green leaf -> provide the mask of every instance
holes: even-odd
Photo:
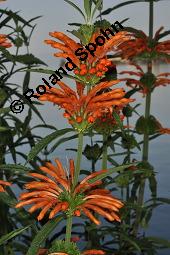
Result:
[[[91,10],[92,4],[92,0],[84,0],[84,8],[87,16],[87,20],[89,20],[91,16]]]
[[[30,81],[30,72],[27,71],[24,78],[23,85],[23,93],[25,93],[28,89]]]
[[[152,198],[153,196],[155,198],[157,194],[157,181],[155,175],[154,174],[152,175],[148,178],[149,183],[149,187],[152,194]]]
[[[0,238],[0,245],[1,245],[5,242],[6,242],[11,239],[15,237],[21,233],[29,228],[31,226],[26,226],[28,227],[21,228],[13,231],[5,235]]]
[[[131,4],[141,2],[143,2],[143,0],[132,0],[134,1],[130,1],[124,2],[114,6],[115,7],[109,8],[101,13],[101,15],[105,15],[109,14],[113,11],[121,7]]]
[[[119,114],[118,114],[114,111],[113,110],[113,115],[115,119],[118,124],[118,125],[121,130],[123,135],[125,135],[124,126],[123,128],[123,123],[120,118]]]
[[[7,18],[6,18],[1,22],[0,23],[0,28],[4,27],[12,18],[11,16],[7,16]]]
[[[11,88],[10,91],[14,93],[16,95],[22,100],[23,100],[23,102],[31,108],[35,113],[43,122],[45,125],[45,123],[41,115],[37,109],[34,105],[35,102],[33,100],[32,103],[28,102],[30,101],[26,99],[25,96],[15,91],[15,93]]]
[[[97,0],[95,6],[95,7],[92,13],[92,19],[94,17],[95,13],[97,10],[101,11],[103,6],[103,0]]]
[[[136,125],[136,130],[138,134],[142,134],[147,133],[149,135],[153,135],[160,129],[161,125],[154,116],[150,115],[149,118],[146,119],[144,116],[142,116],[137,120]]]
[[[77,26],[79,27],[83,24],[80,23],[68,23],[68,25],[73,26]]]
[[[123,240],[125,240],[131,244],[134,248],[137,248],[135,249],[139,252],[141,252],[141,250],[137,243],[133,240],[127,236],[123,234],[122,236]]]
[[[14,174],[14,173],[16,174],[29,172],[30,170],[30,169],[22,165],[18,164],[19,165],[15,164],[2,164],[1,166],[0,164],[0,169],[5,170],[3,171],[8,171]]]
[[[155,39],[158,41],[164,37],[170,34],[170,30],[166,31],[158,35]]]
[[[12,12],[11,10],[9,11],[1,9],[0,8],[0,13],[2,13],[8,15],[15,21],[19,21],[23,23],[23,24],[28,26],[31,27],[32,27],[29,23],[28,25],[28,21],[27,21],[18,15],[17,12]]]
[[[164,203],[170,204],[170,199],[168,198],[164,198],[158,197],[160,198],[156,198],[156,200],[161,202]]]
[[[32,54],[25,54],[23,55],[13,56],[15,62],[16,61],[20,63],[28,65],[32,65],[37,64],[35,65],[39,64],[48,66],[46,65],[48,64],[46,64],[42,61],[36,57]]]
[[[42,73],[46,74],[50,74],[50,75],[55,73],[55,70],[51,70],[39,68],[37,69],[32,69],[26,70],[30,72]],[[66,75],[62,73],[62,76],[67,78],[79,81],[79,80],[74,77],[74,76],[66,74],[68,75]],[[72,31],[71,32],[72,34]]]
[[[155,243],[155,244],[159,244],[162,245],[162,248],[170,248],[170,241],[160,238],[156,237],[147,237],[147,239]]]
[[[28,155],[27,161],[28,159],[28,161],[33,160],[42,149],[55,139],[69,132],[71,132],[74,130],[70,128],[65,128],[67,129],[58,130],[49,135],[44,138],[38,143],[34,146]]]
[[[69,0],[63,0],[66,2],[76,9],[83,17],[85,20],[85,16],[79,7]]]
[[[8,193],[4,192],[0,192],[0,201],[2,201],[2,202],[10,207],[14,207],[16,205],[17,201],[15,198],[11,197]]]
[[[76,139],[78,137],[77,133],[76,135],[73,135],[69,137],[64,138],[66,137],[60,139],[50,150],[50,153],[52,153],[59,145],[64,143],[70,140]]]
[[[125,169],[129,167],[135,165],[133,164],[125,164],[127,165],[123,165],[116,167],[108,169],[109,170],[105,173],[103,173],[99,175],[88,181],[90,184],[95,182],[99,180],[101,180],[107,177],[108,176],[109,176],[114,173],[123,171]]]
[[[1,126],[0,127],[0,132],[8,131],[9,129],[9,128]]]
[[[10,107],[5,107],[7,108],[0,108],[0,114],[5,114],[10,112],[11,111]]]
[[[37,254],[38,251],[42,243],[48,238],[51,233],[56,227],[58,223],[62,220],[62,216],[59,216],[47,222],[37,234],[33,240],[29,249],[26,255],[33,255]]]

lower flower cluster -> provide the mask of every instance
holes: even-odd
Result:
[[[49,220],[56,216],[56,214],[60,212],[64,212],[69,215],[79,216],[83,213],[91,220],[96,224],[99,225],[100,221],[94,216],[93,212],[96,212],[110,221],[120,221],[118,214],[119,209],[123,206],[123,203],[119,200],[113,197],[109,190],[100,188],[96,188],[101,185],[103,181],[99,180],[93,181],[93,179],[103,173],[107,172],[107,170],[103,170],[93,173],[86,177],[78,184],[74,188],[74,179],[75,175],[74,161],[70,159],[69,163],[70,173],[67,172],[63,167],[61,163],[58,159],[55,158],[56,166],[47,161],[45,165],[39,168],[44,174],[35,173],[31,173],[28,175],[38,180],[25,184],[25,188],[30,191],[21,194],[19,199],[21,200],[16,206],[17,209],[23,206],[34,204],[30,207],[29,212],[32,213],[40,208],[41,210],[37,218],[39,221],[43,219],[44,215],[49,212]]]
[[[36,255],[104,255],[105,253],[104,251],[95,249],[86,250],[81,252],[78,248],[76,244],[72,242],[68,243],[65,242],[67,241],[55,241],[52,246],[52,248],[48,249],[39,249],[38,254]]]

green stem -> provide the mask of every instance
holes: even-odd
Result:
[[[0,232],[0,236],[2,236],[8,233],[8,220],[7,216],[8,212],[8,206],[6,204],[2,203],[0,205],[0,226],[1,224]],[[5,163],[5,147],[4,145],[0,145],[0,165]],[[2,245],[0,248],[0,254],[2,254],[7,255],[7,251],[8,252],[6,248]],[[3,180],[4,176],[4,174],[2,170],[0,168],[0,179]]]
[[[83,133],[79,133],[78,138],[78,144],[77,157],[75,169],[73,184],[72,191],[70,192],[74,192],[73,191],[76,186],[78,182],[80,172],[80,168],[82,156],[83,142]],[[70,242],[72,229],[72,218],[73,218],[71,213],[67,216],[66,231],[66,236],[65,240],[68,244]]]
[[[131,160],[130,146],[128,146],[127,151],[127,163],[129,164]],[[126,201],[129,201],[130,193],[130,189],[129,184],[126,189]],[[130,127],[129,122],[129,117],[127,117],[127,132],[128,136],[130,136],[130,132],[129,125]],[[131,216],[130,218],[131,212],[129,209],[129,214],[127,216],[127,224],[131,225],[130,224],[130,222]]]
[[[107,135],[103,135],[103,147],[102,162],[102,168],[103,170],[107,169],[107,139],[108,139]]]
[[[144,137],[143,152],[142,157],[142,161],[146,162],[148,161],[149,149],[149,136],[147,132],[145,132]],[[150,111],[151,99],[151,93],[149,93],[146,95],[145,108],[145,119],[148,119],[150,115]]]
[[[145,182],[145,180],[142,175],[141,178],[139,189],[137,204],[138,208],[136,212],[136,219],[134,225],[134,230],[133,232],[135,236],[137,235],[140,223],[142,211],[142,208],[144,200]],[[146,129],[146,131],[144,134],[144,141],[143,146],[142,161],[144,162],[148,162],[149,150],[149,135]],[[152,39],[153,37],[153,30],[154,12],[154,3],[155,2],[151,1],[149,3],[149,38]],[[150,92],[146,94],[145,109],[145,119],[148,119],[150,115],[151,99],[151,92]],[[152,62],[150,59],[148,62],[148,72],[152,73]]]
[[[68,244],[70,242],[72,229],[72,215],[70,215],[67,217],[66,230],[66,236],[65,240]]]
[[[82,156],[83,142],[83,134],[81,131],[78,136],[78,146],[77,157],[75,171],[73,183],[73,189],[74,189],[78,182],[80,172],[80,168]]]

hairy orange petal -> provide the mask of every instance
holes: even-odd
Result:
[[[86,203],[83,205],[83,206],[96,212],[107,218],[109,221],[113,221],[114,219],[109,213],[105,211],[101,208],[98,206]]]
[[[39,222],[41,220],[42,220],[44,216],[51,207],[53,204],[52,203],[48,203],[41,211],[37,218]]]
[[[97,250],[93,249],[94,250],[88,250],[83,252],[82,254],[85,255],[104,255],[105,253],[105,252],[101,250]]]
[[[62,164],[59,159],[55,159],[56,165],[57,165],[57,169],[59,174],[62,178],[66,179],[66,174],[65,170],[62,165]]]
[[[102,223],[100,221],[96,219],[93,215],[87,208],[83,207],[80,209],[82,209],[85,215],[97,225],[100,225]]]
[[[59,205],[58,203],[50,213],[49,218],[50,219],[51,219],[61,210],[62,204],[63,203],[59,203]]]
[[[47,201],[43,201],[38,203],[37,203],[31,207],[28,211],[31,213],[42,207],[46,206],[46,205],[50,203]]]

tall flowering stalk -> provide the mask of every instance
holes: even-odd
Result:
[[[106,75],[110,68],[113,68],[113,63],[107,59],[107,53],[128,39],[127,32],[121,31],[114,36],[101,47],[98,47],[93,58],[90,54],[87,59],[83,60],[77,57],[75,52],[78,48],[83,47],[88,43],[93,43],[99,34],[99,29],[91,29],[95,27],[92,23],[90,26],[86,24],[81,31],[84,37],[83,42],[78,43],[68,36],[60,32],[51,32],[50,35],[59,41],[49,40],[45,40],[45,43],[61,51],[54,54],[55,57],[70,58],[77,66],[73,76],[75,80],[76,89],[70,87],[53,75],[52,83],[56,86],[50,89],[46,86],[46,93],[38,96],[41,102],[50,102],[64,110],[63,117],[67,119],[69,123],[78,135],[78,143],[76,161],[74,167],[74,161],[70,160],[69,167],[69,171],[64,169],[60,161],[56,158],[56,166],[48,162],[39,169],[44,173],[31,173],[28,175],[38,180],[26,184],[25,187],[28,191],[23,193],[19,196],[20,201],[16,206],[17,209],[26,205],[31,205],[28,212],[32,213],[40,209],[38,216],[39,221],[43,219],[46,214],[50,220],[60,213],[64,213],[66,217],[66,228],[65,241],[57,242],[49,251],[45,250],[40,251],[39,253],[49,252],[58,254],[81,254],[76,249],[72,242],[72,225],[73,217],[80,217],[82,213],[87,216],[94,224],[98,225],[101,223],[96,214],[98,214],[110,221],[116,221],[120,222],[119,210],[123,207],[123,203],[119,200],[113,197],[110,191],[101,187],[102,183],[99,177],[108,173],[107,166],[107,144],[103,159],[102,170],[89,175],[80,181],[80,175],[84,133],[101,126],[97,124],[105,116],[110,119],[109,126],[118,126],[113,114],[113,112],[119,113],[125,106],[135,100],[125,97],[126,93],[124,88],[114,87],[120,83],[120,80],[114,79],[107,80]],[[86,250],[82,254],[105,254],[100,250]],[[92,30],[89,35],[84,28]],[[105,136],[104,144],[106,144],[107,136]]]
[[[138,198],[137,203],[139,207],[136,212],[136,219],[134,225],[134,234],[137,235],[139,226],[140,225],[141,215],[141,210],[143,203],[144,199],[145,185],[145,179],[143,178],[141,178],[141,180],[139,188]],[[142,160],[145,164],[146,163],[148,162],[149,150],[149,135],[146,129],[144,132],[143,143],[143,147]],[[154,12],[154,2],[151,0],[149,3],[149,39],[152,40],[153,36],[153,30]],[[145,106],[145,120],[148,120],[150,116],[151,98],[151,91],[148,91],[147,95],[146,93]],[[152,60],[148,60],[148,73],[151,74],[152,74]]]

